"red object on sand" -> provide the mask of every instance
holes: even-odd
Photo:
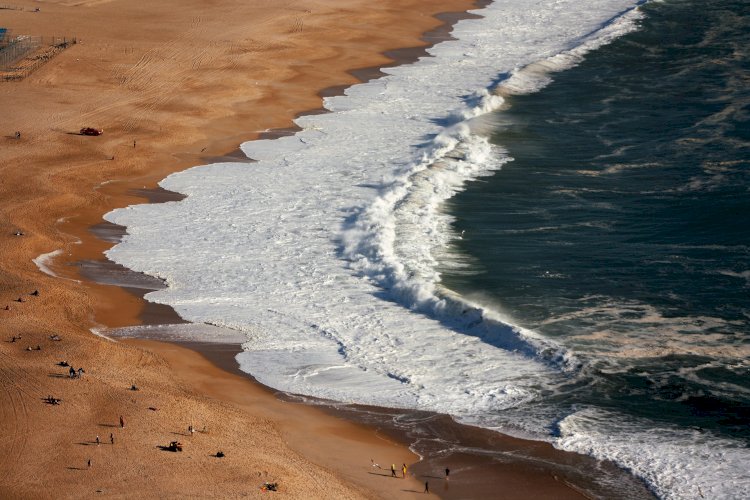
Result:
[[[103,129],[98,129],[91,127],[85,127],[80,130],[80,134],[82,135],[93,136],[98,136],[103,134],[104,133]]]

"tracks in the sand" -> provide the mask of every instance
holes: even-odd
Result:
[[[23,386],[39,387],[34,382],[31,375],[6,353],[1,353],[3,359],[0,371],[0,420],[3,424],[0,430],[0,447],[3,451],[0,455],[0,471],[13,471],[13,474],[5,474],[4,481],[8,481],[12,485],[24,481],[24,476],[18,473],[17,468],[13,467],[13,463],[19,463],[28,440],[29,432],[29,414],[26,403],[38,397]],[[24,385],[18,383],[19,379],[24,381]]]

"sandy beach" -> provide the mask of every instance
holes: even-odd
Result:
[[[230,498],[273,494],[260,489],[266,483],[278,483],[278,493],[294,498],[422,498],[425,479],[435,472],[418,467],[404,479],[392,480],[389,465],[414,464],[418,458],[399,437],[318,408],[286,401],[228,367],[231,350],[214,359],[191,347],[148,341],[114,341],[92,334],[91,328],[134,325],[144,321],[144,314],[168,315],[122,287],[97,284],[85,278],[84,265],[104,262],[103,252],[112,245],[101,215],[115,208],[159,199],[156,183],[170,173],[220,158],[237,161],[236,149],[241,142],[291,127],[294,116],[321,107],[320,97],[375,74],[371,68],[391,62],[384,52],[407,47],[400,57],[419,55],[420,35],[443,24],[434,14],[465,11],[475,4],[467,0],[349,2],[240,0],[133,2],[119,0],[17,1],[2,13],[1,25],[21,34],[69,37],[77,41],[21,81],[0,82],[3,129],[0,133],[0,252],[4,258],[0,274],[0,498],[61,498],[85,496],[210,497]],[[508,485],[503,498],[582,498],[565,480],[522,465],[493,470],[493,479]],[[447,489],[441,476],[430,480],[431,490],[442,497],[485,498],[492,490]],[[542,444],[508,439],[507,448],[540,447],[552,462],[568,455]],[[97,138],[77,134],[83,126],[105,130]],[[172,441],[182,442],[182,453],[162,449]],[[85,369],[82,377],[69,378],[69,367]]]

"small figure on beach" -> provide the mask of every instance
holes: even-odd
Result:
[[[424,493],[429,493],[429,485],[428,481],[425,481],[425,484]]]
[[[88,459],[87,463],[87,467],[90,468],[91,466],[91,459]]]
[[[445,475],[447,481],[449,479],[450,469],[448,468],[445,469]]]
[[[8,311],[10,310],[10,306],[8,305],[6,305],[4,309],[4,310]]]
[[[49,337],[51,341],[60,341],[62,340],[60,336],[56,334],[54,334]]]
[[[406,476],[407,471],[407,467],[405,463],[403,463],[402,466],[402,478],[405,478]]]
[[[20,131],[16,131],[15,133],[15,137],[16,139],[20,139],[21,138],[21,134]]]
[[[397,477],[396,474],[395,464],[392,464],[391,467],[391,473],[392,477]]]
[[[125,427],[125,424],[123,416],[120,416],[119,419],[120,427],[123,428]]]
[[[99,446],[100,444],[100,437],[97,435],[95,439],[96,445]]]
[[[191,423],[191,425],[188,426],[188,431],[191,436],[194,435],[195,430],[194,429],[194,428]]]
[[[82,378],[84,373],[85,373],[84,369],[81,367],[79,367],[78,371],[77,369],[78,378]]]
[[[76,377],[76,373],[75,369],[71,366],[70,365],[69,372],[69,376],[71,379]]]
[[[41,350],[41,346],[39,345],[38,344],[34,350],[40,351]]]
[[[130,390],[133,391],[137,391],[140,389],[134,384],[132,384]]]
[[[32,296],[39,296],[40,294],[41,293],[37,290],[35,290],[29,294]]]
[[[22,303],[26,301],[25,298],[21,297],[20,297],[16,299],[16,302]]]
[[[136,141],[134,138],[133,144],[133,148],[136,148]]]
[[[21,231],[18,230],[13,233],[15,237],[16,236],[23,236],[26,234]]]
[[[110,433],[110,442],[113,446],[114,442],[114,437],[113,433]]]
[[[381,469],[381,466],[373,461],[375,460],[371,458],[371,463],[373,468],[376,468]]]
[[[17,339],[16,335],[15,337],[14,335],[11,340],[11,343],[15,343]]]
[[[217,451],[216,456],[218,458],[222,458],[226,455],[221,451]]]

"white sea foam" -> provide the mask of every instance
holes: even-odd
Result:
[[[570,352],[532,333],[507,324],[496,310],[468,301],[441,287],[435,255],[451,241],[450,219],[439,206],[466,182],[499,169],[509,158],[482,138],[484,115],[503,106],[503,95],[536,91],[548,83],[551,73],[577,64],[583,54],[633,29],[638,16],[634,0],[550,1],[515,2],[500,0],[480,12],[485,18],[458,22],[452,34],[458,39],[429,49],[431,56],[412,65],[386,69],[387,77],[348,89],[345,96],[324,99],[331,113],[300,117],[295,123],[303,130],[293,136],[245,143],[241,149],[257,163],[221,163],[198,167],[166,178],[161,187],[189,195],[179,203],[134,206],[109,213],[106,220],[129,227],[123,242],[108,252],[110,258],[135,270],[165,279],[169,288],[149,293],[147,299],[171,305],[183,317],[197,323],[209,323],[241,332],[247,339],[238,358],[241,368],[265,384],[286,391],[344,401],[427,409],[490,425],[499,411],[540,398],[543,390],[574,376],[578,362]],[[691,458],[683,471],[660,462],[653,484],[674,474],[688,474]],[[623,463],[639,460],[638,450],[623,447],[622,454],[610,454]],[[576,450],[575,442],[561,439],[560,446]],[[598,441],[585,451],[597,454]]]
[[[52,260],[57,256],[63,253],[63,249],[58,249],[51,252],[42,254],[31,260],[38,268],[38,269],[44,273],[54,277],[59,277],[49,266]]]
[[[636,420],[625,420],[619,415],[596,409],[584,409],[566,418],[559,425],[561,436],[555,445],[564,449],[614,461],[645,480],[659,497],[667,499],[681,499],[708,498],[737,499],[746,498],[750,488],[750,476],[742,464],[747,464],[750,457],[747,446],[743,443],[724,438],[696,429],[686,429],[666,426],[654,429],[645,422]],[[612,432],[613,426],[617,427],[617,432]]]

